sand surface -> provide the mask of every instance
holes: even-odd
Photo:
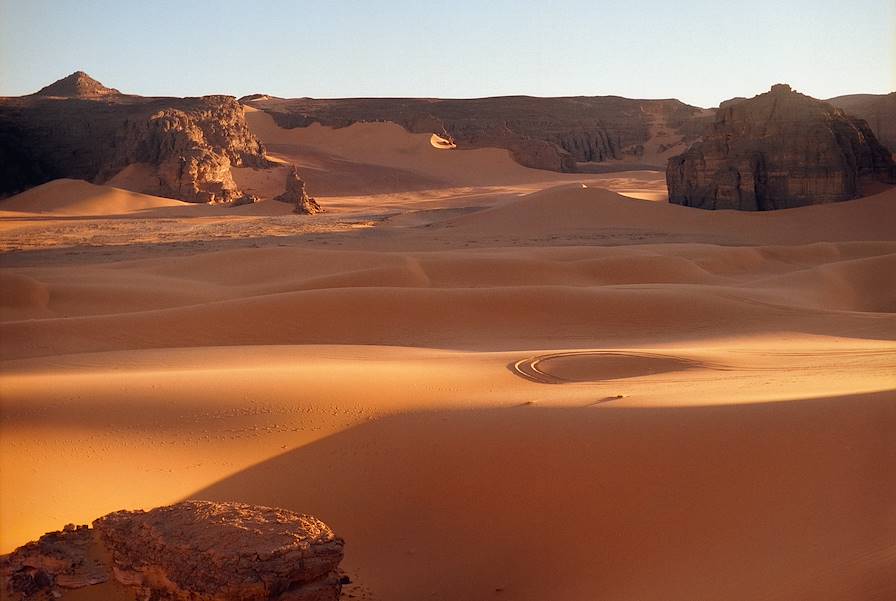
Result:
[[[281,161],[298,163],[327,213],[308,218],[273,200],[236,208],[197,206],[75,181],[57,181],[0,203],[0,553],[70,522],[82,523],[115,509],[149,507],[188,498],[246,501],[314,513],[347,540],[345,565],[353,598],[387,600],[664,600],[723,599],[887,600],[896,597],[896,316],[896,190],[851,202],[759,214],[699,211],[661,203],[662,175],[652,172],[564,175],[523,169],[501,151],[439,148],[430,135],[412,135],[388,123],[282,131],[264,113],[249,113],[250,123]],[[240,185],[274,195],[285,172],[234,170]]]

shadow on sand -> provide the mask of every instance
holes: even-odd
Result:
[[[374,599],[484,599],[500,593],[503,599],[777,599],[894,598],[892,541],[896,539],[896,482],[892,470],[896,462],[896,390],[861,395],[757,404],[671,408],[628,408],[611,405],[582,408],[511,407],[496,409],[421,412],[386,417],[350,429],[256,465],[193,494],[191,498],[238,501],[289,508],[319,516],[347,540],[346,569],[353,578],[375,592]]]

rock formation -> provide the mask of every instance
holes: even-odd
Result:
[[[848,114],[865,120],[874,132],[877,138],[891,153],[896,154],[896,91],[888,94],[858,94],[842,96],[828,99],[827,102],[838,108],[842,109]]]
[[[231,96],[207,96],[199,98],[148,98],[120,94],[79,72],[57,82],[30,96],[0,99],[0,198],[56,178],[69,177],[103,184],[127,166],[138,164],[146,167],[147,177],[130,187],[136,191],[194,202],[232,202],[245,197],[232,180],[230,166],[269,167],[265,149],[247,127],[241,105]]]
[[[37,96],[60,97],[93,98],[122,94],[117,89],[109,88],[105,86],[82,71],[76,71],[70,75],[55,82],[43,88],[33,95]]]
[[[295,166],[291,165],[288,170],[286,179],[285,192],[274,199],[278,201],[289,203],[295,205],[294,212],[301,214],[314,214],[322,212],[323,210],[314,198],[308,196],[305,187],[305,182],[299,175]]]
[[[66,597],[68,591],[97,586],[97,599],[113,587],[129,589],[137,600],[161,601],[222,601],[233,599],[244,601],[337,601],[343,579],[336,570],[343,556],[343,543],[325,524],[315,518],[285,510],[234,503],[189,501],[148,511],[119,511],[93,521],[93,527],[68,525],[63,531],[50,533],[20,548],[2,560],[4,597],[23,601]]]
[[[734,100],[723,104],[716,113],[715,121],[702,140],[682,154],[669,159],[666,173],[670,202],[688,206],[710,209],[770,210],[852,199],[861,195],[865,186],[874,181],[896,182],[896,169],[889,152],[882,146],[864,121],[847,115],[829,104],[798,93],[785,84],[777,84],[768,92],[747,100]]]
[[[457,143],[459,148],[495,147],[508,149],[517,161],[526,166],[557,171],[575,172],[587,168],[588,164],[613,161],[641,164],[648,160],[644,152],[658,128],[665,128],[673,135],[666,149],[676,146],[683,148],[700,134],[711,115],[702,109],[673,100],[635,100],[613,96],[545,98],[521,96],[469,99],[366,98],[350,99],[284,99],[255,94],[240,100],[269,113],[282,128],[306,127],[316,122],[327,126],[342,127],[365,121],[389,121],[397,123],[414,133],[440,132]]]
[[[158,189],[155,194],[193,202],[231,202],[243,196],[231,176],[230,166],[268,167],[264,147],[249,130],[245,122],[241,106],[230,96],[208,96],[202,98],[202,104],[190,109],[167,108],[152,114],[144,119],[128,120],[117,133],[115,143],[117,151],[107,167],[99,174],[99,179],[105,179],[130,164],[142,163],[156,166],[158,177]]]

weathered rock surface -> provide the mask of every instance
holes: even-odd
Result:
[[[228,600],[333,601],[339,598],[342,580],[336,569],[343,556],[343,542],[324,524],[315,518],[290,511],[242,504],[189,501],[148,511],[119,511],[95,520],[92,528],[68,526],[63,531],[50,533],[20,548],[2,560],[3,586],[11,599],[65,598],[67,591],[94,586],[117,586],[133,592],[135,599],[161,601],[224,601]]]
[[[148,98],[120,94],[77,72],[31,96],[0,99],[0,197],[13,194],[53,179],[67,177],[103,183],[130,164],[139,163],[151,166],[156,171],[136,191],[194,202],[231,202],[244,196],[231,177],[230,166],[268,167],[265,149],[247,127],[241,105],[231,96],[207,96],[199,98]]]
[[[82,71],[76,71],[70,75],[55,82],[43,88],[33,95],[38,96],[63,97],[92,98],[121,94],[117,89],[109,88],[105,86]]]
[[[323,210],[314,198],[308,196],[305,186],[304,180],[300,177],[296,168],[291,165],[288,170],[286,179],[285,192],[275,198],[275,200],[295,205],[294,212],[301,214],[314,214],[322,212]]]
[[[702,140],[682,154],[669,159],[666,175],[670,202],[707,209],[771,210],[852,199],[862,195],[864,188],[874,181],[896,183],[896,169],[889,152],[880,144],[867,124],[826,103],[795,92],[786,84],[777,84],[768,92],[747,100],[736,99],[723,104],[716,113],[715,121]]]
[[[268,167],[264,147],[249,130],[245,122],[241,106],[230,96],[208,96],[202,98],[202,103],[189,109],[168,108],[154,113],[144,119],[128,120],[116,134],[115,145],[117,150],[109,165],[97,176],[102,180],[110,177],[128,165],[139,162],[156,166],[158,174],[158,189],[155,194],[195,202],[231,202],[243,196],[231,176],[230,166]]]
[[[256,94],[240,100],[269,113],[282,128],[305,127],[317,122],[327,126],[342,127],[365,121],[389,121],[397,123],[414,133],[437,133],[455,142],[459,148],[495,147],[508,149],[517,161],[526,166],[557,171],[579,171],[582,163],[614,161],[641,163],[654,159],[645,156],[645,149],[658,128],[665,128],[674,136],[666,144],[683,148],[700,134],[711,116],[707,111],[673,100],[635,100],[613,96],[544,98],[521,96],[469,99],[370,98],[346,99],[282,99]]]
[[[892,153],[896,154],[896,91],[888,94],[858,94],[842,96],[828,99],[827,102],[838,108],[842,109],[848,114],[865,120],[874,132],[878,140]]]

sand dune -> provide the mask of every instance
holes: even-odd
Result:
[[[892,270],[896,243],[882,242],[796,247],[791,253],[784,247],[733,248],[678,245],[611,248],[591,247],[403,253],[288,249],[253,249],[105,265],[82,269],[78,282],[71,281],[67,268],[20,269],[9,286],[13,292],[2,311],[0,353],[6,358],[127,349],[255,344],[376,344],[454,348],[535,348],[557,344],[592,345],[608,340],[661,338],[671,340],[788,330],[825,334],[871,337],[896,335],[896,320],[891,311],[896,287],[885,275]],[[38,285],[46,286],[46,296],[33,292]]]
[[[688,234],[708,242],[735,240],[742,244],[796,244],[827,240],[894,240],[896,232],[889,224],[896,215],[896,188],[860,200],[769,212],[703,211],[666,203],[638,203],[609,190],[578,184],[551,188],[514,199],[489,209],[444,222],[438,227],[454,229],[458,235],[464,233],[479,236],[552,236],[573,232],[589,234],[597,230],[608,229],[656,232],[668,235]]]
[[[432,144],[432,134],[412,134],[399,125],[388,122],[356,123],[344,128],[332,128],[315,123],[307,127],[288,129],[280,128],[267,113],[246,107],[246,119],[251,131],[278,155],[284,156],[306,149],[347,159],[355,163],[395,168],[413,172],[439,180],[449,181],[455,185],[496,184],[524,181],[541,181],[551,178],[552,173],[522,167],[511,158],[508,151],[501,149],[481,149],[446,152]]]
[[[659,202],[642,202],[596,186],[607,180],[556,186],[556,181],[489,187],[459,187],[434,190],[322,198],[327,213],[310,217],[293,214],[290,204],[269,200],[237,207],[183,204],[136,210],[126,214],[73,216],[54,212],[39,214],[0,211],[0,249],[26,251],[75,248],[105,256],[127,253],[128,258],[144,256],[146,251],[163,243],[180,252],[194,252],[196,243],[229,242],[231,247],[307,243],[316,247],[326,244],[359,250],[373,249],[397,251],[479,247],[691,243],[735,245],[793,245],[825,242],[894,240],[894,230],[889,225],[896,216],[896,189],[854,201],[771,212],[701,211]],[[52,184],[70,198],[69,187],[76,193],[90,192],[93,202],[123,211],[122,200],[132,193],[71,181]],[[279,190],[282,171],[246,170],[238,176],[257,189]],[[24,209],[32,204],[30,198],[21,196],[4,201]],[[636,173],[610,180],[624,189]],[[643,195],[647,195],[654,176],[648,174]]]
[[[530,185],[544,182],[599,181],[613,185],[632,194],[665,200],[664,178],[659,172],[617,173],[600,176],[581,174],[565,174],[523,167],[513,160],[508,150],[492,148],[459,150],[436,134],[414,134],[391,122],[356,123],[342,128],[332,128],[315,123],[307,127],[288,129],[280,128],[267,113],[245,106],[247,123],[254,134],[264,142],[274,158],[296,164],[314,194],[323,197],[474,186]]]
[[[231,499],[307,510],[323,518],[349,540],[345,566],[360,591],[378,599],[484,598],[497,592],[513,599],[604,598],[692,599],[694,595],[778,599],[887,599],[894,589],[888,577],[893,526],[884,519],[896,496],[885,470],[894,458],[888,435],[896,424],[889,390],[894,362],[892,346],[878,341],[786,336],[614,351],[681,359],[688,368],[636,375],[625,361],[598,367],[596,381],[550,386],[520,378],[507,367],[532,352],[485,353],[356,346],[236,347],[124,352],[12,361],[4,363],[2,485],[20,492],[2,499],[4,549],[60,522],[81,521],[116,508],[156,505],[188,497]]]
[[[0,523],[0,552],[70,522],[81,523],[114,509],[148,507],[192,497],[256,502],[316,514],[347,539],[346,568],[355,598],[396,601],[427,599],[651,599],[888,600],[894,597],[894,464],[896,340],[896,189],[852,202],[765,213],[707,212],[625,197],[661,198],[661,173],[551,174],[521,168],[503,151],[435,148],[432,138],[383,123],[281,130],[264,113],[248,112],[249,123],[282,161],[296,161],[329,212],[311,217],[292,215],[290,205],[270,200],[237,208],[190,205],[71,180],[52,182],[0,204]],[[269,199],[282,188],[285,168],[233,170],[239,186]]]
[[[65,216],[102,216],[126,214],[165,207],[176,207],[189,206],[189,203],[132,192],[108,186],[97,186],[81,180],[59,179],[36,187],[9,199],[0,201],[0,211],[32,213],[46,213]]]

